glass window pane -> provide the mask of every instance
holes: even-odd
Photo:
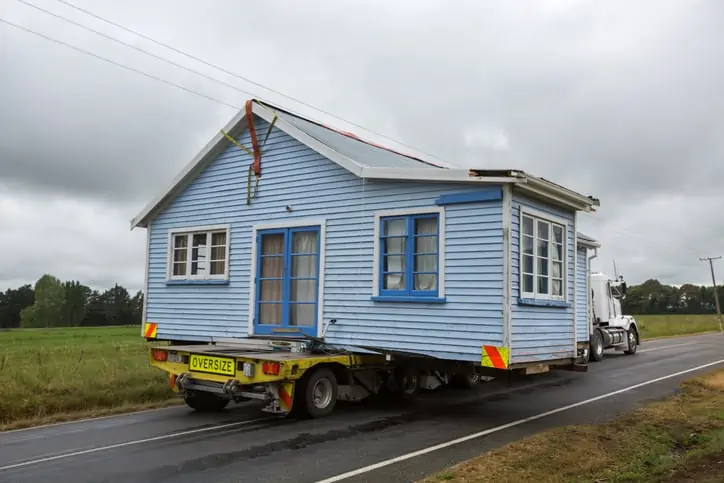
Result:
[[[259,305],[260,314],[259,315],[259,320],[261,324],[270,325],[281,325],[282,313],[282,304],[278,303],[263,303]]]
[[[260,301],[282,301],[282,280],[262,280],[260,283]]]
[[[437,290],[437,274],[416,274],[414,277],[415,283],[414,290],[431,291]]]
[[[423,236],[421,237],[415,237],[415,253],[438,253],[438,236]]]
[[[278,254],[282,254],[284,249],[284,234],[268,234],[266,235],[262,235],[261,252],[263,255]]]
[[[224,275],[225,271],[225,261],[214,261],[210,263],[210,274],[213,275]]]
[[[206,232],[201,234],[194,234],[193,237],[192,246],[195,247],[199,247],[203,246],[205,247],[207,243],[207,236]]]
[[[283,256],[267,256],[261,258],[261,278],[281,278],[283,273]]]
[[[404,274],[389,274],[384,276],[384,289],[389,290],[404,290],[405,286]]]
[[[523,280],[523,291],[528,293],[532,293],[533,291],[533,275],[524,275]]]
[[[405,272],[405,256],[384,256],[383,271],[386,272]]]
[[[226,241],[226,233],[224,232],[220,232],[216,233],[212,233],[212,245],[217,246],[224,245],[225,247]]]
[[[421,218],[415,219],[415,235],[428,234],[437,234],[438,226],[438,222],[437,217],[433,218]]]
[[[548,251],[549,247],[549,242],[540,239],[537,241],[538,251],[537,255],[540,257],[546,258],[547,259],[549,254]]]
[[[203,261],[202,262],[192,261],[191,266],[191,275],[202,275],[206,273],[207,268],[207,264]],[[203,257],[200,258],[203,260]]]
[[[523,231],[524,235],[534,236],[534,220],[531,218],[527,216],[523,216]]]
[[[317,299],[317,280],[291,280],[291,292],[290,297],[291,301],[300,302],[315,302]]]
[[[533,273],[534,263],[534,257],[531,255],[524,255],[523,258],[523,272],[526,273],[531,274]]]
[[[537,235],[539,239],[545,240],[549,240],[549,224],[540,220],[537,220],[537,229],[538,231]]]
[[[563,272],[562,266],[562,262],[553,262],[552,265],[552,276],[556,278],[562,278],[562,270]]]
[[[563,227],[562,227],[558,225],[553,225],[553,229],[554,241],[557,243],[563,243]]]
[[[403,219],[394,219],[390,220],[384,220],[383,225],[383,236],[402,236],[406,235],[406,221]]]
[[[211,250],[211,260],[225,260],[226,256],[226,247],[224,246],[221,246],[217,247],[212,247]]]
[[[307,304],[299,303],[290,305],[290,319],[289,324],[293,326],[313,326],[315,322],[315,304]]]
[[[414,272],[437,272],[438,256],[436,255],[416,255],[414,262]]]
[[[185,262],[187,259],[187,254],[188,252],[186,248],[181,248],[183,249],[175,249],[174,252],[174,261],[177,262]]]
[[[563,245],[554,243],[552,246],[552,259],[555,260],[562,260],[563,258]]]
[[[292,253],[314,254],[318,253],[318,235],[317,231],[311,232],[302,231],[304,232],[294,232],[292,235]]]
[[[562,280],[558,279],[553,279],[552,284],[552,295],[557,296],[562,296]]]
[[[523,239],[523,250],[525,254],[529,254],[531,255],[533,254],[534,238],[529,236],[524,236]]]
[[[186,265],[185,261],[180,263],[174,263],[173,266],[173,275],[176,276],[182,276],[186,275]]]
[[[538,288],[537,292],[541,294],[548,294],[548,277],[546,276],[538,276],[537,278],[538,284]]]
[[[547,276],[548,274],[548,259],[538,258],[537,275]]]
[[[399,237],[394,237],[392,238],[387,238],[383,239],[383,247],[384,253],[393,254],[405,254],[405,238]]]
[[[295,278],[313,278],[317,276],[317,255],[294,255],[292,258],[292,272],[291,276]]]
[[[189,245],[187,245],[188,241],[188,236],[186,235],[176,235],[174,238],[174,247],[177,248],[185,248]]]

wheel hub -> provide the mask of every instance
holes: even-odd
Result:
[[[316,408],[323,409],[327,407],[331,403],[332,399],[333,390],[332,389],[332,382],[325,378],[317,380],[313,388],[312,395],[313,393],[313,402]]]

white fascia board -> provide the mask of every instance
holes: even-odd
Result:
[[[360,176],[367,179],[382,179],[406,181],[429,181],[433,182],[438,181],[480,183],[488,184],[517,183],[523,180],[513,177],[495,177],[471,176],[470,171],[466,169],[448,169],[426,168],[415,169],[413,168],[378,168],[364,167]]]
[[[150,202],[131,222],[131,229],[138,227],[147,227],[147,220],[149,216],[163,206],[168,200],[172,199],[184,189],[187,182],[192,178],[194,173],[207,162],[210,161],[215,150],[226,140],[222,132],[218,132],[187,165],[176,177],[165,191]],[[231,135],[238,135],[246,129],[245,114],[242,110],[228,122],[223,130]]]
[[[308,134],[299,128],[283,119],[281,116],[277,116],[275,125],[283,131],[315,151],[357,176],[361,176],[363,169],[362,165],[343,155],[318,139]],[[270,123],[274,121],[276,114],[272,109],[266,106],[254,102],[253,109],[253,113]]]
[[[528,175],[525,175],[527,181],[523,189],[531,193],[548,198],[561,204],[567,206],[586,212],[590,212],[595,211],[596,202],[588,197],[545,180]]]

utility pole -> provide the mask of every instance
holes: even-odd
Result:
[[[716,257],[708,257],[700,258],[700,261],[709,261],[714,291],[715,301],[718,318],[720,328],[720,332],[724,332],[724,329],[722,321],[722,315],[721,313],[715,276],[713,265],[713,260],[718,260],[723,257],[720,256]]]

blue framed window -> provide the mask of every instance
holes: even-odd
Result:
[[[388,298],[415,299],[436,299],[439,295],[439,276],[440,256],[439,252],[440,218],[438,213],[380,217],[379,295],[380,299]]]
[[[320,244],[320,226],[310,226],[258,231],[257,236],[257,253],[255,334],[303,333],[316,336],[319,290]]]

